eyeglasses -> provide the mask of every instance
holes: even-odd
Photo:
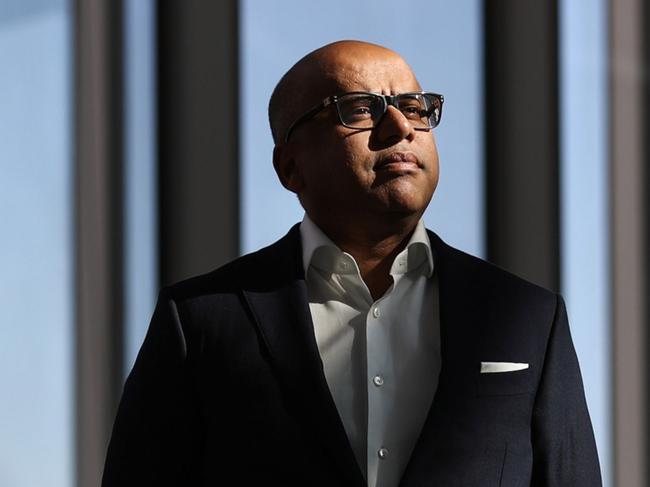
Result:
[[[429,92],[412,92],[395,95],[384,95],[366,92],[350,92],[339,95],[330,96],[304,114],[291,124],[285,136],[285,144],[297,126],[309,120],[322,110],[330,105],[335,105],[340,123],[345,127],[364,130],[371,129],[378,125],[389,105],[393,106],[399,110],[411,124],[415,130],[428,131],[436,127],[440,122],[444,99],[443,95]]]

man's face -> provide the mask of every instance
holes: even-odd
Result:
[[[421,216],[429,202],[437,185],[439,173],[438,156],[433,134],[426,131],[416,131],[402,113],[391,105],[377,126],[371,130],[358,130],[344,127],[340,123],[334,106],[329,106],[311,120],[299,126],[286,144],[287,156],[293,158],[298,183],[295,189],[307,211],[317,221],[340,218],[365,218],[371,221],[381,218]],[[422,90],[407,64],[393,52],[381,49],[341,49],[319,66],[325,72],[323,85],[315,87],[315,103],[329,95],[360,91],[391,95]]]

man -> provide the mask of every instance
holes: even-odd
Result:
[[[438,155],[431,131],[440,120],[443,97],[423,91],[406,62],[392,51],[369,43],[345,41],[324,46],[303,58],[282,78],[271,99],[269,113],[275,143],[274,166],[283,185],[297,195],[306,212],[303,222],[272,246],[242,257],[210,273],[163,289],[139,357],[126,383],[107,457],[103,486],[157,485],[408,486],[597,486],[601,484],[597,454],[563,298],[449,246],[422,225],[421,218],[438,183]]]

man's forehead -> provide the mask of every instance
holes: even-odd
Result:
[[[327,96],[331,94],[348,91],[366,91],[390,94],[407,91],[419,90],[420,86],[408,64],[399,56],[391,51],[385,50],[381,51],[361,52],[356,50],[338,52],[334,55],[318,61],[311,65],[304,73],[309,92]]]
[[[415,90],[419,89],[419,84],[409,67],[404,63],[386,62],[379,61],[377,62],[357,62],[339,65],[339,69],[332,71],[328,79],[333,86],[341,90],[355,90],[375,92],[384,92],[388,94],[394,92]]]

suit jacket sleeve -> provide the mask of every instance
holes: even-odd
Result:
[[[102,483],[103,487],[179,485],[195,485],[196,469],[192,468],[192,458],[196,458],[194,452],[200,440],[196,435],[193,423],[199,414],[193,410],[196,400],[188,375],[187,346],[176,305],[162,290],[160,294],[148,331],[133,368],[125,384],[107,454]]]
[[[533,487],[593,487],[602,485],[598,457],[592,427],[587,408],[578,361],[571,339],[564,300],[558,294],[556,311],[547,346],[543,370],[534,405],[532,431],[533,455]]]

